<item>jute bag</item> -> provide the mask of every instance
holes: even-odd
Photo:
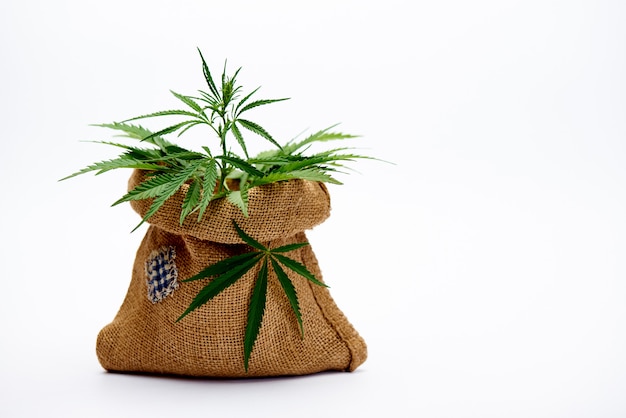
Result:
[[[214,377],[238,377],[300,375],[329,370],[352,371],[365,361],[367,355],[365,343],[333,301],[327,288],[315,284],[290,271],[286,271],[296,289],[303,321],[304,337],[286,296],[272,272],[268,282],[266,306],[260,331],[250,358],[248,372],[244,370],[244,336],[249,302],[259,265],[217,296],[176,323],[206,281],[179,282],[196,274],[209,265],[229,257],[250,251],[249,247],[241,241],[233,226],[233,220],[254,239],[272,248],[293,243],[306,242],[305,231],[323,222],[330,214],[330,197],[323,183],[295,180],[257,187],[249,190],[249,217],[244,217],[240,210],[226,199],[213,200],[200,223],[195,216],[188,216],[183,225],[179,225],[180,209],[185,193],[184,188],[171,198],[149,220],[150,225],[137,253],[130,285],[125,299],[113,322],[103,328],[98,336],[96,351],[102,367],[110,371],[154,373]],[[315,255],[308,245],[289,253],[290,257],[302,264],[321,281],[322,277]],[[151,201],[135,201],[130,204],[143,218],[150,205]],[[135,170],[129,182],[129,190],[144,180],[144,173]]]

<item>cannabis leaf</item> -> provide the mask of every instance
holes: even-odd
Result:
[[[211,201],[225,197],[248,217],[248,196],[250,189],[267,184],[296,179],[337,184],[342,184],[336,177],[336,173],[342,173],[347,164],[359,159],[371,158],[350,152],[349,148],[341,147],[314,153],[309,152],[315,143],[352,139],[356,136],[334,131],[335,125],[316,132],[299,141],[292,140],[281,146],[265,128],[247,117],[250,110],[289,99],[254,99],[259,87],[244,95],[242,87],[236,82],[241,67],[231,75],[227,74],[226,61],[220,78],[216,82],[200,50],[198,49],[207,90],[198,90],[198,96],[186,95],[170,90],[180,108],[152,112],[118,122],[95,125],[117,131],[122,137],[138,142],[142,146],[105,141],[96,142],[123,149],[117,158],[94,163],[60,180],[91,172],[98,174],[121,168],[145,170],[145,180],[116,201],[113,205],[136,200],[153,199],[149,209],[138,226],[147,221],[172,196],[184,187],[185,191],[179,221],[182,225],[187,217],[196,213],[199,222],[206,213]],[[202,152],[192,151],[168,141],[164,136],[173,135],[180,136],[195,126],[206,126],[217,138],[218,147],[202,146]],[[274,148],[250,158],[244,135],[250,132],[271,144]],[[180,118],[155,131],[130,122],[150,118]],[[243,156],[236,154],[229,145],[232,138],[243,152]],[[236,180],[237,187],[230,187],[228,180]]]
[[[225,259],[209,266],[194,276],[182,281],[186,282],[205,279],[210,279],[209,283],[199,291],[188,307],[177,320],[177,322],[196,309],[208,302],[241,278],[255,266],[261,263],[248,308],[248,316],[244,339],[244,369],[248,372],[249,360],[261,327],[265,308],[270,267],[274,272],[289,302],[300,329],[303,338],[304,332],[301,313],[295,287],[284,269],[290,270],[307,279],[316,285],[327,287],[324,283],[320,281],[301,263],[288,257],[284,254],[298,249],[309,244],[306,242],[289,244],[273,249],[268,248],[251,237],[237,225],[233,219],[233,225],[240,238],[254,250]]]

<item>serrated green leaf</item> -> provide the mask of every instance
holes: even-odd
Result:
[[[250,164],[271,166],[276,165],[283,165],[288,163],[291,161],[288,157],[276,155],[278,150],[272,150],[263,152],[252,158],[246,159]]]
[[[136,120],[164,116],[188,116],[198,118],[199,116],[198,114],[184,110],[180,110],[176,109],[176,110],[159,111],[139,116],[124,120],[123,123]]]
[[[272,266],[281,285],[287,297],[297,320],[300,330],[302,338],[304,337],[304,329],[297,296],[295,288],[293,284],[284,271],[276,261],[272,258],[271,260]]]
[[[329,183],[341,185],[342,183],[331,176],[321,171],[313,169],[309,169],[305,170],[295,170],[288,173],[293,177],[291,178],[296,178],[306,180],[320,182]]]
[[[198,90],[199,94],[200,92],[201,97],[194,97],[194,99],[201,101],[207,104],[207,106],[203,106],[203,110],[205,111],[209,109],[216,112],[219,107],[220,101],[213,97],[211,94],[206,92],[202,90]]]
[[[305,246],[307,246],[310,244],[307,242],[303,242],[301,243],[295,243],[282,246],[271,250],[272,253],[284,253],[296,250]]]
[[[295,178],[291,173],[281,173],[273,172],[268,174],[267,174],[262,177],[257,177],[253,179],[250,185],[251,188],[254,187],[266,184],[269,184],[278,182],[291,180]]]
[[[204,121],[197,121],[190,123],[186,126],[179,132],[177,136],[179,137],[185,133],[188,130],[195,126],[203,124],[208,124]]]
[[[246,103],[249,98],[257,92],[260,88],[261,87],[257,87],[239,101],[234,110],[235,118],[239,115],[239,109]]]
[[[258,258],[253,258],[240,264],[233,266],[233,268],[220,275],[207,284],[194,298],[187,309],[183,313],[175,322],[179,321],[191,312],[203,305],[215,297],[242,277],[258,262]]]
[[[192,277],[180,281],[183,282],[188,282],[208,278],[226,273],[239,265],[247,262],[255,258],[260,258],[262,254],[258,252],[250,252],[247,253],[236,255],[222,260],[216,263],[211,265]]]
[[[259,250],[263,252],[267,251],[267,248],[263,245],[250,236],[238,226],[238,224],[233,219],[233,224],[236,231],[240,238],[246,243],[250,246]]]
[[[172,125],[152,134],[147,137],[143,138],[143,141],[148,141],[161,136],[164,135],[174,132],[188,125],[197,122],[194,120],[189,120],[191,121],[186,121],[173,125]]]
[[[244,119],[238,119],[235,121],[248,130],[255,133],[260,136],[266,139],[280,149],[283,149],[264,128],[257,124],[248,120]]]
[[[154,136],[153,132],[138,125],[115,122],[108,124],[96,124],[91,126],[103,127],[124,132],[124,135],[118,135],[120,136],[147,142],[162,149],[167,146],[172,144],[159,136]],[[149,137],[149,139],[144,139]]]
[[[185,219],[189,214],[195,210],[197,206],[200,199],[201,189],[202,188],[200,179],[194,179],[190,184],[187,192],[183,200],[180,218],[180,225],[182,225]]]
[[[222,155],[223,156],[217,156],[214,158],[220,159],[245,172],[253,176],[262,176],[265,174],[244,160],[235,156],[231,155],[226,156]]]
[[[291,161],[282,165],[275,170],[278,172],[292,172],[305,169],[324,169],[326,165],[334,165],[338,161],[342,161],[351,160],[351,158],[345,158],[340,155],[314,155],[307,157],[290,157]]]
[[[153,134],[153,132],[139,125],[128,124],[126,123],[115,122],[108,124],[98,124],[93,126],[103,127],[124,132],[127,135],[122,135],[124,136],[133,139],[143,140],[147,137]],[[163,146],[172,144],[162,138],[156,138]],[[153,143],[155,145],[159,144]]]
[[[197,103],[191,97],[180,94],[172,90],[169,91],[177,98],[192,109],[199,115],[196,116],[203,116],[204,113],[202,107]]]
[[[206,210],[214,195],[215,186],[219,175],[217,169],[217,164],[215,160],[211,158],[206,162],[204,175],[202,195],[199,205],[198,218],[198,223],[201,220]]]
[[[188,166],[176,173],[172,173],[172,179],[165,186],[165,187],[159,195],[155,197],[152,204],[144,216],[142,220],[134,229],[135,230],[145,222],[149,220],[149,218],[157,212],[159,208],[189,180],[195,173],[202,162],[201,160],[197,160],[191,162]]]
[[[117,158],[113,160],[109,160],[113,163],[109,168],[103,169],[104,172],[114,168],[139,168],[151,171],[162,171],[168,168],[159,164],[161,155],[159,150],[144,150],[133,147],[122,154]],[[144,165],[147,167],[144,168],[136,166],[129,166],[124,165],[124,160],[127,160],[132,165],[133,162],[142,163],[137,165]]]
[[[181,147],[177,145],[172,144],[167,146],[163,150],[165,154],[185,153],[186,152],[190,153],[194,153],[197,155],[201,156],[203,155],[199,153],[194,151],[191,151],[185,148]]]
[[[233,191],[229,191],[227,195],[227,199],[232,203],[238,207],[239,207],[245,217],[248,217],[248,197],[247,188],[244,187],[239,190]]]
[[[235,114],[238,116],[243,113],[253,108],[273,103],[282,101],[289,100],[289,98],[282,98],[280,99],[263,99],[254,101],[248,104],[241,108],[241,110],[237,113]]]
[[[198,51],[200,55],[202,62],[202,67],[204,76],[210,90],[213,95],[213,99],[217,99],[219,97],[219,93],[217,88],[213,80],[207,64],[199,48],[198,47]]]
[[[168,172],[149,177],[127,193],[121,198],[112,204],[113,207],[121,203],[133,200],[141,200],[153,198],[165,192],[172,181],[175,173]]]
[[[164,170],[164,167],[154,164],[149,163],[125,156],[123,156],[110,160],[106,160],[92,164],[74,173],[59,180],[60,182],[76,176],[90,172],[96,171],[95,175],[98,175],[108,171],[121,168],[125,168],[149,170]]]
[[[239,129],[234,122],[231,125],[231,130],[236,139],[244,152],[245,156],[248,157],[248,154],[244,139]]]
[[[338,125],[336,124],[316,132],[310,135],[303,140],[298,142],[289,141],[283,148],[283,152],[286,154],[292,154],[299,149],[305,146],[315,142],[325,142],[333,140],[342,140],[346,139],[357,138],[358,136],[336,132],[331,132],[329,131]]]
[[[249,360],[255,343],[258,336],[265,310],[267,290],[268,274],[267,258],[264,258],[251,296],[245,333],[244,342],[244,369],[248,372]]]
[[[279,254],[273,254],[273,257],[282,264],[293,271],[309,280],[315,284],[325,287],[329,287],[327,285],[317,280],[313,274],[307,270],[305,266],[298,262],[283,255]]]
[[[141,139],[146,136],[152,133],[146,129],[138,125],[129,124],[117,122],[101,124],[92,124],[91,126],[103,127],[124,132],[127,135],[119,135],[124,136],[131,138],[137,139]]]
[[[159,162],[166,162],[175,165],[173,161],[174,160],[182,165],[186,165],[189,161],[195,161],[204,160],[204,156],[203,154],[191,151],[182,151],[184,152],[166,154],[166,155],[158,159]]]
[[[210,149],[206,146],[202,146],[202,149],[206,152],[208,156],[212,158],[212,153]]]

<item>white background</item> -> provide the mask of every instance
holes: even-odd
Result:
[[[473,417],[626,417],[626,52],[626,7],[623,2],[602,0],[564,1],[289,1],[31,1],[5,0],[0,4],[1,238],[2,284],[0,302],[0,417],[324,416]],[[95,355],[95,335],[114,316],[127,290],[134,254],[146,228],[130,233],[139,219],[129,206],[108,207],[125,191],[127,171],[57,183],[58,179],[92,162],[114,156],[117,150],[79,141],[112,139],[109,131],[90,126],[177,106],[168,89],[191,95],[204,86],[196,47],[200,47],[217,74],[226,58],[230,68],[243,67],[240,80],[248,90],[262,84],[258,98],[292,97],[290,101],[259,109],[254,117],[281,140],[340,122],[340,129],[363,136],[351,144],[394,164],[359,162],[358,173],[343,177],[345,185],[331,187],[333,216],[308,234],[335,300],[369,344],[369,360],[354,373],[326,373],[307,377],[234,381],[181,379],[108,374],[100,368]]]

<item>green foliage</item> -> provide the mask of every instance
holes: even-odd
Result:
[[[199,292],[179,318],[177,322],[196,309],[208,302],[230,286],[234,284],[254,267],[261,263],[248,307],[248,318],[244,338],[244,367],[247,372],[250,357],[260,330],[264,313],[267,291],[267,285],[271,266],[286,296],[293,311],[303,338],[304,332],[301,313],[295,287],[283,268],[286,268],[307,279],[318,286],[328,287],[316,278],[300,263],[284,255],[309,244],[307,243],[297,243],[285,245],[274,249],[268,248],[251,237],[233,221],[234,228],[241,239],[254,250],[225,259],[209,266],[194,276],[182,281],[186,282],[204,279],[210,279],[209,283]]]
[[[140,142],[132,145],[103,141],[97,143],[123,148],[123,152],[116,158],[94,163],[66,177],[62,180],[90,172],[98,174],[121,168],[141,169],[147,172],[146,180],[113,204],[136,200],[153,199],[150,208],[138,226],[149,219],[166,201],[183,186],[188,187],[181,209],[180,224],[189,216],[197,212],[197,221],[201,220],[212,200],[225,197],[248,216],[248,192],[251,188],[275,182],[297,179],[342,184],[334,176],[345,168],[344,164],[368,157],[350,153],[347,148],[339,148],[305,155],[313,143],[350,139],[356,136],[332,131],[335,125],[319,131],[299,141],[292,140],[281,146],[265,128],[247,117],[248,112],[259,107],[283,101],[288,99],[252,99],[258,88],[243,96],[241,86],[237,85],[238,68],[230,77],[226,72],[226,64],[217,85],[201,52],[199,51],[203,74],[208,90],[198,90],[198,96],[190,96],[170,91],[182,108],[149,113],[123,121],[96,125],[117,131],[123,137]],[[203,146],[201,152],[193,151],[174,144],[166,139],[166,135],[181,135],[195,126],[204,126],[209,128],[217,138],[218,146]],[[250,132],[275,147],[254,157],[249,157],[246,139]],[[183,118],[156,131],[152,131],[132,123],[143,118]],[[232,141],[243,151],[243,156],[238,155],[229,146]],[[238,188],[231,189],[227,180],[238,180]]]

